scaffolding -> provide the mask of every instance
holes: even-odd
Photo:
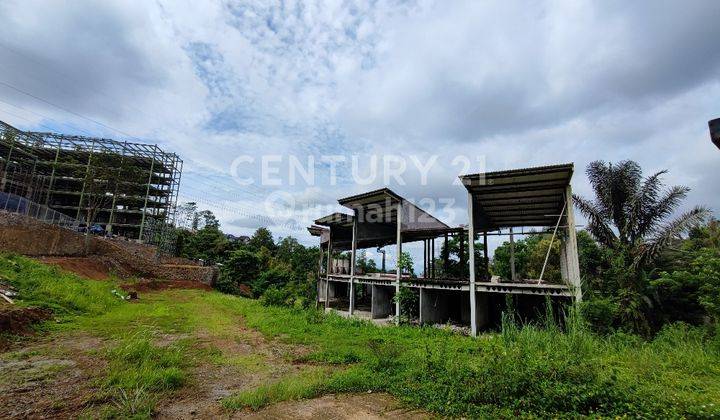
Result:
[[[153,145],[108,139],[42,132],[24,132],[0,120],[0,167],[2,171],[0,190],[20,195],[77,219],[84,220],[90,210],[88,202],[93,198],[101,198],[93,223],[103,226],[106,231],[132,239],[143,239],[148,236],[143,232],[151,222],[154,226],[161,222],[173,224],[174,220],[183,162],[175,153],[164,152],[157,145]],[[113,180],[109,174],[122,174],[119,180]],[[98,173],[103,173],[106,179],[98,179]]]

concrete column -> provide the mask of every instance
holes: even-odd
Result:
[[[566,194],[567,228],[568,232],[567,239],[567,271],[570,284],[573,286],[574,290],[575,301],[578,302],[582,301],[582,296],[580,272],[576,233],[574,214],[574,209],[572,195],[572,189],[569,184],[566,189]]]
[[[392,296],[392,288],[387,286],[382,286],[372,285],[371,296],[371,315],[372,319],[377,319],[386,318],[393,313]]]
[[[488,242],[488,238],[487,231],[483,231],[483,244],[484,248],[483,252],[484,256],[484,267],[485,271],[484,276],[487,281],[490,281],[491,278],[489,270]]]
[[[469,269],[470,273],[469,284],[470,306],[471,335],[474,337],[477,336],[478,326],[476,316],[477,316],[476,297],[476,289],[475,285],[476,281],[474,243],[475,233],[474,235],[473,200],[472,194],[468,192],[468,202],[469,232],[468,236],[469,250]]]
[[[349,311],[350,315],[353,315],[355,307],[355,298],[354,279],[356,267],[356,258],[357,236],[357,225],[358,213],[355,209],[352,228],[351,258],[350,263],[350,277],[349,292],[350,296]]]
[[[428,274],[427,255],[428,255],[427,251],[428,243],[424,238],[423,243],[423,277],[427,278],[428,276],[427,272]]]
[[[395,287],[396,295],[399,295],[400,291],[400,286],[402,271],[400,263],[402,252],[402,240],[401,236],[402,230],[402,200],[397,204],[396,231],[396,249],[397,255],[396,280]],[[396,326],[400,324],[400,302],[396,298],[395,307]]]
[[[511,226],[509,231],[510,233],[509,237],[510,239],[510,257],[511,281],[515,281],[516,279],[515,255],[514,253],[515,249],[514,242],[513,228]]]
[[[430,258],[431,270],[431,278],[435,278],[436,277],[435,272],[435,239],[434,237],[431,241],[431,247],[430,245],[431,254]]]
[[[328,280],[331,272],[332,264],[332,229],[330,228],[328,244],[327,249],[327,260],[326,277],[325,288],[326,286],[325,299],[325,309],[329,308],[329,282]]]

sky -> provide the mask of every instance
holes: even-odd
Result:
[[[267,225],[276,237],[292,235],[306,245],[316,244],[304,228],[315,218],[339,209],[336,199],[386,185],[454,225],[467,222],[465,190],[454,182],[459,174],[574,162],[573,191],[586,197],[592,194],[583,170],[591,160],[636,160],[648,174],[667,168],[666,183],[686,185],[692,189],[684,206],[720,207],[720,151],[710,142],[707,121],[720,115],[720,1],[704,1],[438,1],[235,1],[119,0],[77,1],[1,0],[0,11],[0,119],[22,129],[96,136],[150,143],[179,154],[184,162],[179,202],[193,201],[217,214],[225,231],[241,236]],[[404,167],[401,178],[391,175]]]

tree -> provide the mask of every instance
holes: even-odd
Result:
[[[448,246],[446,247],[444,241],[440,245],[440,257],[435,260],[436,272],[440,277],[460,277],[462,271],[466,277],[469,275],[469,243],[466,236],[464,242],[464,248],[461,261],[460,254],[460,240],[458,236],[453,236],[448,239]],[[480,241],[475,241],[475,260],[478,276],[485,272],[484,263],[484,244]],[[446,255],[448,259],[448,266],[446,271],[443,267],[443,262]]]
[[[398,261],[398,265],[401,269],[401,273],[407,273],[414,276],[414,265],[412,257],[410,253],[403,251],[400,256]]]
[[[199,211],[198,215],[201,221],[201,229],[212,229],[216,230],[219,229],[220,224],[219,221],[213,213],[209,210],[204,210],[200,212]]]
[[[702,207],[695,207],[672,220],[668,220],[686,196],[689,189],[683,186],[663,187],[662,177],[667,171],[661,171],[643,179],[641,167],[634,161],[625,161],[615,164],[597,161],[588,166],[586,172],[595,194],[595,199],[591,200],[578,196],[573,197],[577,207],[587,219],[587,230],[607,252],[607,267],[602,274],[602,281],[593,284],[600,289],[592,290],[588,305],[597,314],[598,306],[593,303],[593,298],[604,299],[603,308],[611,308],[615,312],[603,318],[614,318],[617,323],[636,332],[647,334],[656,326],[658,318],[654,312],[661,302],[651,281],[653,265],[672,244],[680,241],[681,235],[696,226],[709,216],[709,211]],[[666,281],[666,290],[672,289]]]
[[[260,271],[260,259],[255,254],[245,250],[238,250],[230,253],[229,257],[224,262],[218,282],[218,289],[224,292],[234,294],[240,293],[240,285],[250,285],[255,281]]]
[[[676,186],[664,190],[661,177],[668,172],[664,170],[643,179],[640,165],[633,161],[623,161],[617,164],[595,161],[588,165],[586,172],[595,194],[595,200],[590,200],[574,194],[573,198],[578,209],[588,220],[587,229],[600,244],[614,250],[626,249],[632,259],[633,268],[641,267],[652,263],[673,240],[700,223],[711,214],[705,207],[696,207],[672,220],[667,221],[668,217],[676,210],[689,191],[688,187]]]
[[[248,246],[251,250],[258,251],[264,247],[271,251],[274,251],[276,247],[271,233],[268,229],[264,227],[259,227],[255,232],[248,242]]]
[[[193,223],[196,219],[197,207],[197,203],[193,202],[189,202],[178,205],[176,211],[176,227],[184,229],[193,229]]]

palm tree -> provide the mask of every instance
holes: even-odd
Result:
[[[615,164],[608,162],[596,161],[589,164],[586,173],[596,196],[595,200],[589,200],[574,194],[575,205],[588,221],[587,229],[599,243],[613,250],[625,249],[631,253],[633,269],[651,264],[677,237],[702,222],[710,216],[710,211],[703,207],[695,207],[671,220],[667,220],[687,195],[689,188],[682,186],[675,186],[664,190],[661,178],[668,170],[660,171],[644,179],[638,163],[628,160]]]

